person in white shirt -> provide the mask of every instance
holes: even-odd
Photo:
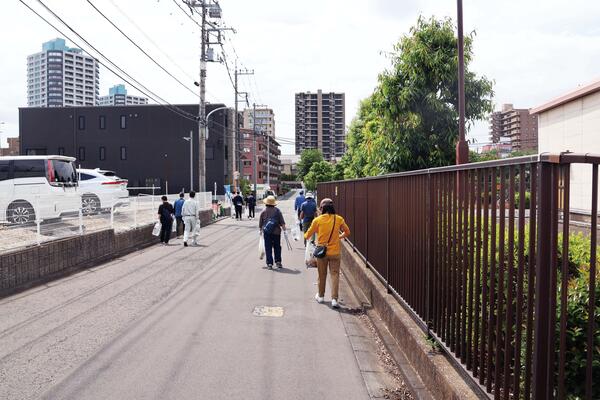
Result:
[[[190,191],[188,199],[184,202],[182,209],[182,215],[184,222],[184,238],[183,244],[186,248],[188,245],[187,240],[191,236],[193,241],[193,245],[197,245],[197,238],[195,234],[196,224],[197,226],[198,210],[198,204],[195,199],[195,191]]]

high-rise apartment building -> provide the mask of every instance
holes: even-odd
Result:
[[[99,64],[96,59],[84,54],[81,49],[67,47],[64,39],[58,38],[42,44],[42,51],[27,57],[27,103],[29,107],[97,106],[99,91]]]
[[[528,109],[515,109],[512,104],[503,104],[501,111],[493,112],[490,118],[490,138],[493,143],[505,142],[509,141],[513,150],[532,150],[537,151],[538,145],[538,123],[536,115],[531,115]]]
[[[100,96],[98,100],[98,106],[121,105],[143,105],[148,104],[148,98],[144,97],[128,95],[126,88],[124,84],[120,84],[109,88],[109,94],[105,96]]]
[[[306,92],[295,94],[295,140],[296,154],[300,154],[305,149],[313,148],[321,150],[326,160],[335,160],[342,157],[346,149],[345,140],[346,136],[345,125],[345,93],[324,93],[320,89],[316,93]]]
[[[255,111],[253,108],[248,108],[244,110],[243,115],[243,129],[253,129],[256,124],[256,132],[262,132],[273,138],[275,137],[275,124],[274,113],[272,109],[264,107],[257,107]]]

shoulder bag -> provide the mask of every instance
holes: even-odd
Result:
[[[327,250],[327,246],[325,245],[318,245],[320,246],[316,246],[316,247],[313,254],[315,258],[323,258],[326,256]],[[326,244],[328,244],[331,239],[333,233],[335,229],[335,225],[337,220],[335,214],[333,214],[333,224],[331,232],[328,240]]]

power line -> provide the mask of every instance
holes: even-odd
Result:
[[[153,44],[156,49],[160,52],[175,66],[188,78],[192,81],[195,79],[168,54],[160,48],[160,46],[149,36],[145,32],[140,26],[136,24],[134,20],[129,17],[115,2],[114,0],[110,0],[114,8],[118,10],[120,14],[128,20],[149,42]]]
[[[86,0],[90,6],[118,31],[131,43],[137,48],[148,58],[156,65],[160,68],[166,73],[183,87],[190,92],[195,96],[198,97],[198,94],[193,91],[159,63],[143,49],[113,22],[100,10],[93,4],[91,0]]]
[[[109,66],[99,60],[95,60],[100,64],[107,68],[111,72],[142,93],[158,103],[158,104],[183,117],[191,120],[196,121],[195,116],[180,109],[163,100],[166,104],[162,104],[154,97],[152,92],[148,93],[140,88],[117,72]],[[22,0],[19,0],[23,5],[63,36],[77,46],[83,49],[83,46],[80,45],[67,34],[66,34],[59,28],[49,21],[30,6]],[[95,56],[89,52],[84,50],[84,52],[93,57]],[[128,76],[130,75],[124,73]]]
[[[68,24],[50,8],[44,4],[42,0],[37,0],[43,7],[65,26],[79,38],[91,48],[95,51],[104,59],[132,80],[142,87],[147,91],[151,93],[157,98],[168,104],[172,107],[177,108],[177,107],[172,105],[167,101],[149,89],[128,73],[121,68],[115,63],[107,57],[74,29]],[[191,118],[196,118],[196,116],[185,111],[186,110],[177,109],[182,113],[189,116]],[[122,78],[122,76],[118,75],[117,76]],[[111,72],[115,72],[111,70]]]

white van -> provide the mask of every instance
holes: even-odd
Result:
[[[0,221],[16,224],[25,224],[40,220],[57,218],[67,212],[77,211],[81,202],[78,192],[78,179],[74,162],[76,158],[61,156],[51,156],[14,156],[0,157]]]

